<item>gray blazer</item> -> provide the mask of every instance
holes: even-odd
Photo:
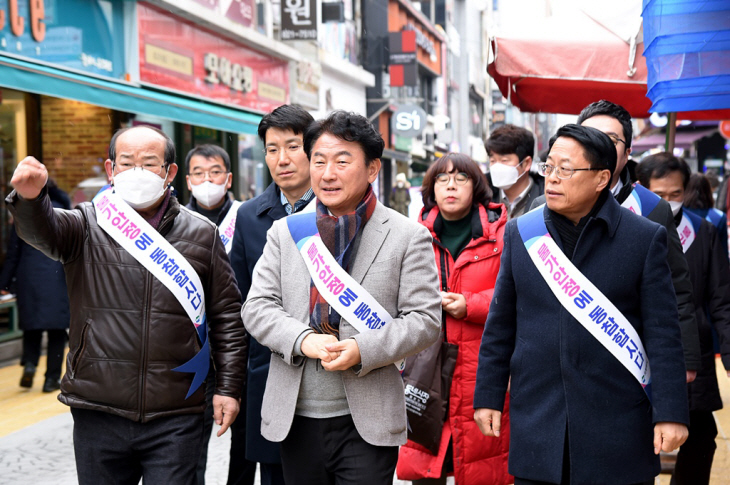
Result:
[[[441,301],[431,235],[426,228],[379,204],[362,232],[350,273],[395,319],[385,327],[360,334],[343,318],[340,325],[340,339],[353,338],[357,341],[362,359],[362,367],[357,373],[352,369],[340,372],[354,424],[364,440],[376,446],[396,446],[405,444],[407,439],[405,402],[402,378],[393,363],[426,348],[436,341],[440,333]],[[306,357],[298,357],[293,354],[296,340],[309,326],[310,275],[287,227],[286,219],[275,221],[267,235],[267,243],[254,271],[251,288],[242,310],[242,318],[249,333],[259,342],[273,351],[263,402],[261,432],[266,439],[276,442],[284,441],[292,424]]]

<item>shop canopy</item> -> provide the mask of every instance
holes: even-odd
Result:
[[[246,112],[167,93],[148,88],[86,76],[42,65],[0,55],[0,86],[38,94],[80,101],[124,112],[146,114],[185,123],[229,132],[255,134],[260,120],[260,116]]]
[[[508,29],[490,39],[491,57],[487,70],[497,84],[504,97],[523,112],[540,112],[578,114],[587,105],[603,98],[625,107],[634,118],[647,118],[652,104],[647,95],[647,64],[643,54],[640,11],[641,3],[637,0],[616,2],[584,2],[581,7],[532,23],[525,22],[519,29]],[[686,112],[679,115],[679,119],[721,119],[728,116],[729,111],[711,110]]]
[[[539,22],[492,37],[491,46],[493,57],[487,68],[488,72],[495,80],[505,98],[522,111],[578,114],[588,104],[601,99],[606,99],[623,106],[635,117],[648,117],[651,103],[646,97],[646,63],[641,55],[641,45],[633,46],[580,10],[574,10],[572,14],[550,17]]]

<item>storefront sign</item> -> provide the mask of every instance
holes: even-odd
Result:
[[[404,28],[405,31],[414,31],[416,35],[416,44],[428,53],[431,60],[434,61],[436,60],[436,47],[433,41],[432,41],[420,30],[412,23],[408,23]]]
[[[292,95],[292,102],[314,110],[319,110],[319,92],[322,76],[322,68],[320,64],[312,61],[302,60],[296,66],[296,80],[294,93]]]
[[[256,4],[255,0],[227,0],[231,3],[225,11],[225,16],[235,22],[247,27],[253,27],[256,22]]]
[[[124,44],[118,40],[123,38],[123,5],[117,2],[78,0],[65,0],[61,2],[54,2],[47,0],[0,0],[0,54],[4,52],[11,54],[96,74],[118,78],[123,75]]]
[[[427,122],[427,114],[422,108],[416,105],[401,105],[393,115],[391,119],[393,133],[401,137],[413,138],[419,136],[423,131]]]
[[[281,40],[317,40],[317,35],[316,0],[281,0]]]
[[[144,3],[138,3],[140,61],[140,81],[184,92],[226,104],[231,104],[258,111],[268,112],[281,105],[289,102],[289,81],[288,62],[272,58],[244,46],[214,35],[184,20]]]

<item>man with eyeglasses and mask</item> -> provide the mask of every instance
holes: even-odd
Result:
[[[499,193],[499,201],[507,206],[509,219],[516,218],[528,211],[533,201],[543,193],[543,178],[531,172],[533,161],[535,143],[533,133],[523,128],[508,124],[494,130],[485,143],[485,147],[489,156],[490,167],[487,178],[493,188],[493,193]]]
[[[651,483],[660,470],[659,452],[676,450],[687,438],[688,408],[679,324],[670,272],[666,264],[667,234],[664,228],[621,208],[608,189],[617,166],[615,149],[608,136],[594,128],[565,124],[551,140],[547,162],[539,166],[545,179],[546,204],[507,224],[502,262],[481,344],[474,400],[475,419],[485,435],[499,436],[502,410],[510,378],[510,445],[509,468],[516,485],[601,483],[621,485]]]
[[[315,119],[302,107],[291,105],[282,105],[263,117],[258,128],[258,135],[264,145],[264,157],[273,181],[262,194],[245,202],[238,210],[232,248],[229,256],[244,301],[251,286],[254,267],[263,253],[267,232],[274,222],[291,214],[314,210],[314,193],[311,188],[309,158],[303,148],[305,130]],[[246,395],[245,419],[239,419],[233,424],[228,485],[254,485],[256,463],[260,463],[261,485],[282,485],[284,481],[278,444],[267,440],[261,435],[261,410],[271,357],[271,351],[249,336],[249,352]]]
[[[152,483],[196,484],[195,472],[203,440],[204,382],[212,354],[216,369],[216,386],[213,401],[215,421],[222,425],[219,437],[236,417],[246,369],[246,336],[240,317],[240,297],[229,262],[215,225],[181,206],[168,187],[177,172],[174,143],[161,130],[146,126],[120,129],[112,136],[105,168],[112,186],[103,188],[92,202],[80,204],[75,210],[53,210],[45,187],[48,177],[45,166],[31,156],[20,162],[11,181],[15,189],[6,199],[20,237],[46,255],[63,263],[69,291],[71,317],[68,360],[58,400],[70,406],[74,421],[74,448],[79,484]]]
[[[618,203],[629,210],[665,227],[668,237],[667,262],[670,268],[677,302],[686,369],[686,379],[688,383],[694,381],[701,366],[700,340],[695,314],[689,270],[676,229],[671,208],[668,203],[637,183],[634,171],[637,163],[630,161],[632,133],[631,115],[621,106],[606,100],[600,100],[589,105],[583,109],[578,118],[578,124],[595,128],[608,135],[614,146],[617,156],[617,166],[612,176],[609,188]],[[533,208],[545,202],[544,196],[532,203]],[[619,259],[618,264],[624,264]]]
[[[240,200],[236,202],[228,192],[231,187],[232,179],[230,158],[227,152],[221,147],[211,144],[203,144],[195,147],[188,152],[185,162],[188,172],[186,179],[188,188],[191,192],[190,202],[185,207],[205,217],[218,227],[219,234],[227,253],[231,248],[237,211],[241,204]],[[215,388],[215,375],[214,366],[211,366],[207,380],[206,393],[206,400],[208,404],[205,413],[203,434],[207,439],[211,435],[213,420],[212,400]],[[207,465],[208,448],[206,439],[202,448],[197,471],[198,485],[203,485],[205,481],[205,473]]]

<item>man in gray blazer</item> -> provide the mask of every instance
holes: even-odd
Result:
[[[249,334],[273,352],[262,408],[262,435],[270,441],[279,442],[286,485],[333,483],[364,484],[392,483],[399,445],[406,443],[406,415],[403,384],[397,367],[393,364],[432,345],[440,333],[440,293],[429,231],[378,202],[371,186],[380,169],[384,141],[364,116],[338,111],[313,124],[305,132],[304,147],[310,159],[311,184],[317,198],[316,213],[296,215],[275,222],[269,232],[262,257],[257,264],[242,315]],[[307,269],[320,253],[335,259],[330,268],[323,259],[322,272]],[[326,269],[333,271],[326,287],[312,278],[322,279]],[[320,236],[319,253],[306,246]],[[361,312],[369,295],[371,299],[366,319]],[[379,315],[374,311],[377,304],[383,307]]]

